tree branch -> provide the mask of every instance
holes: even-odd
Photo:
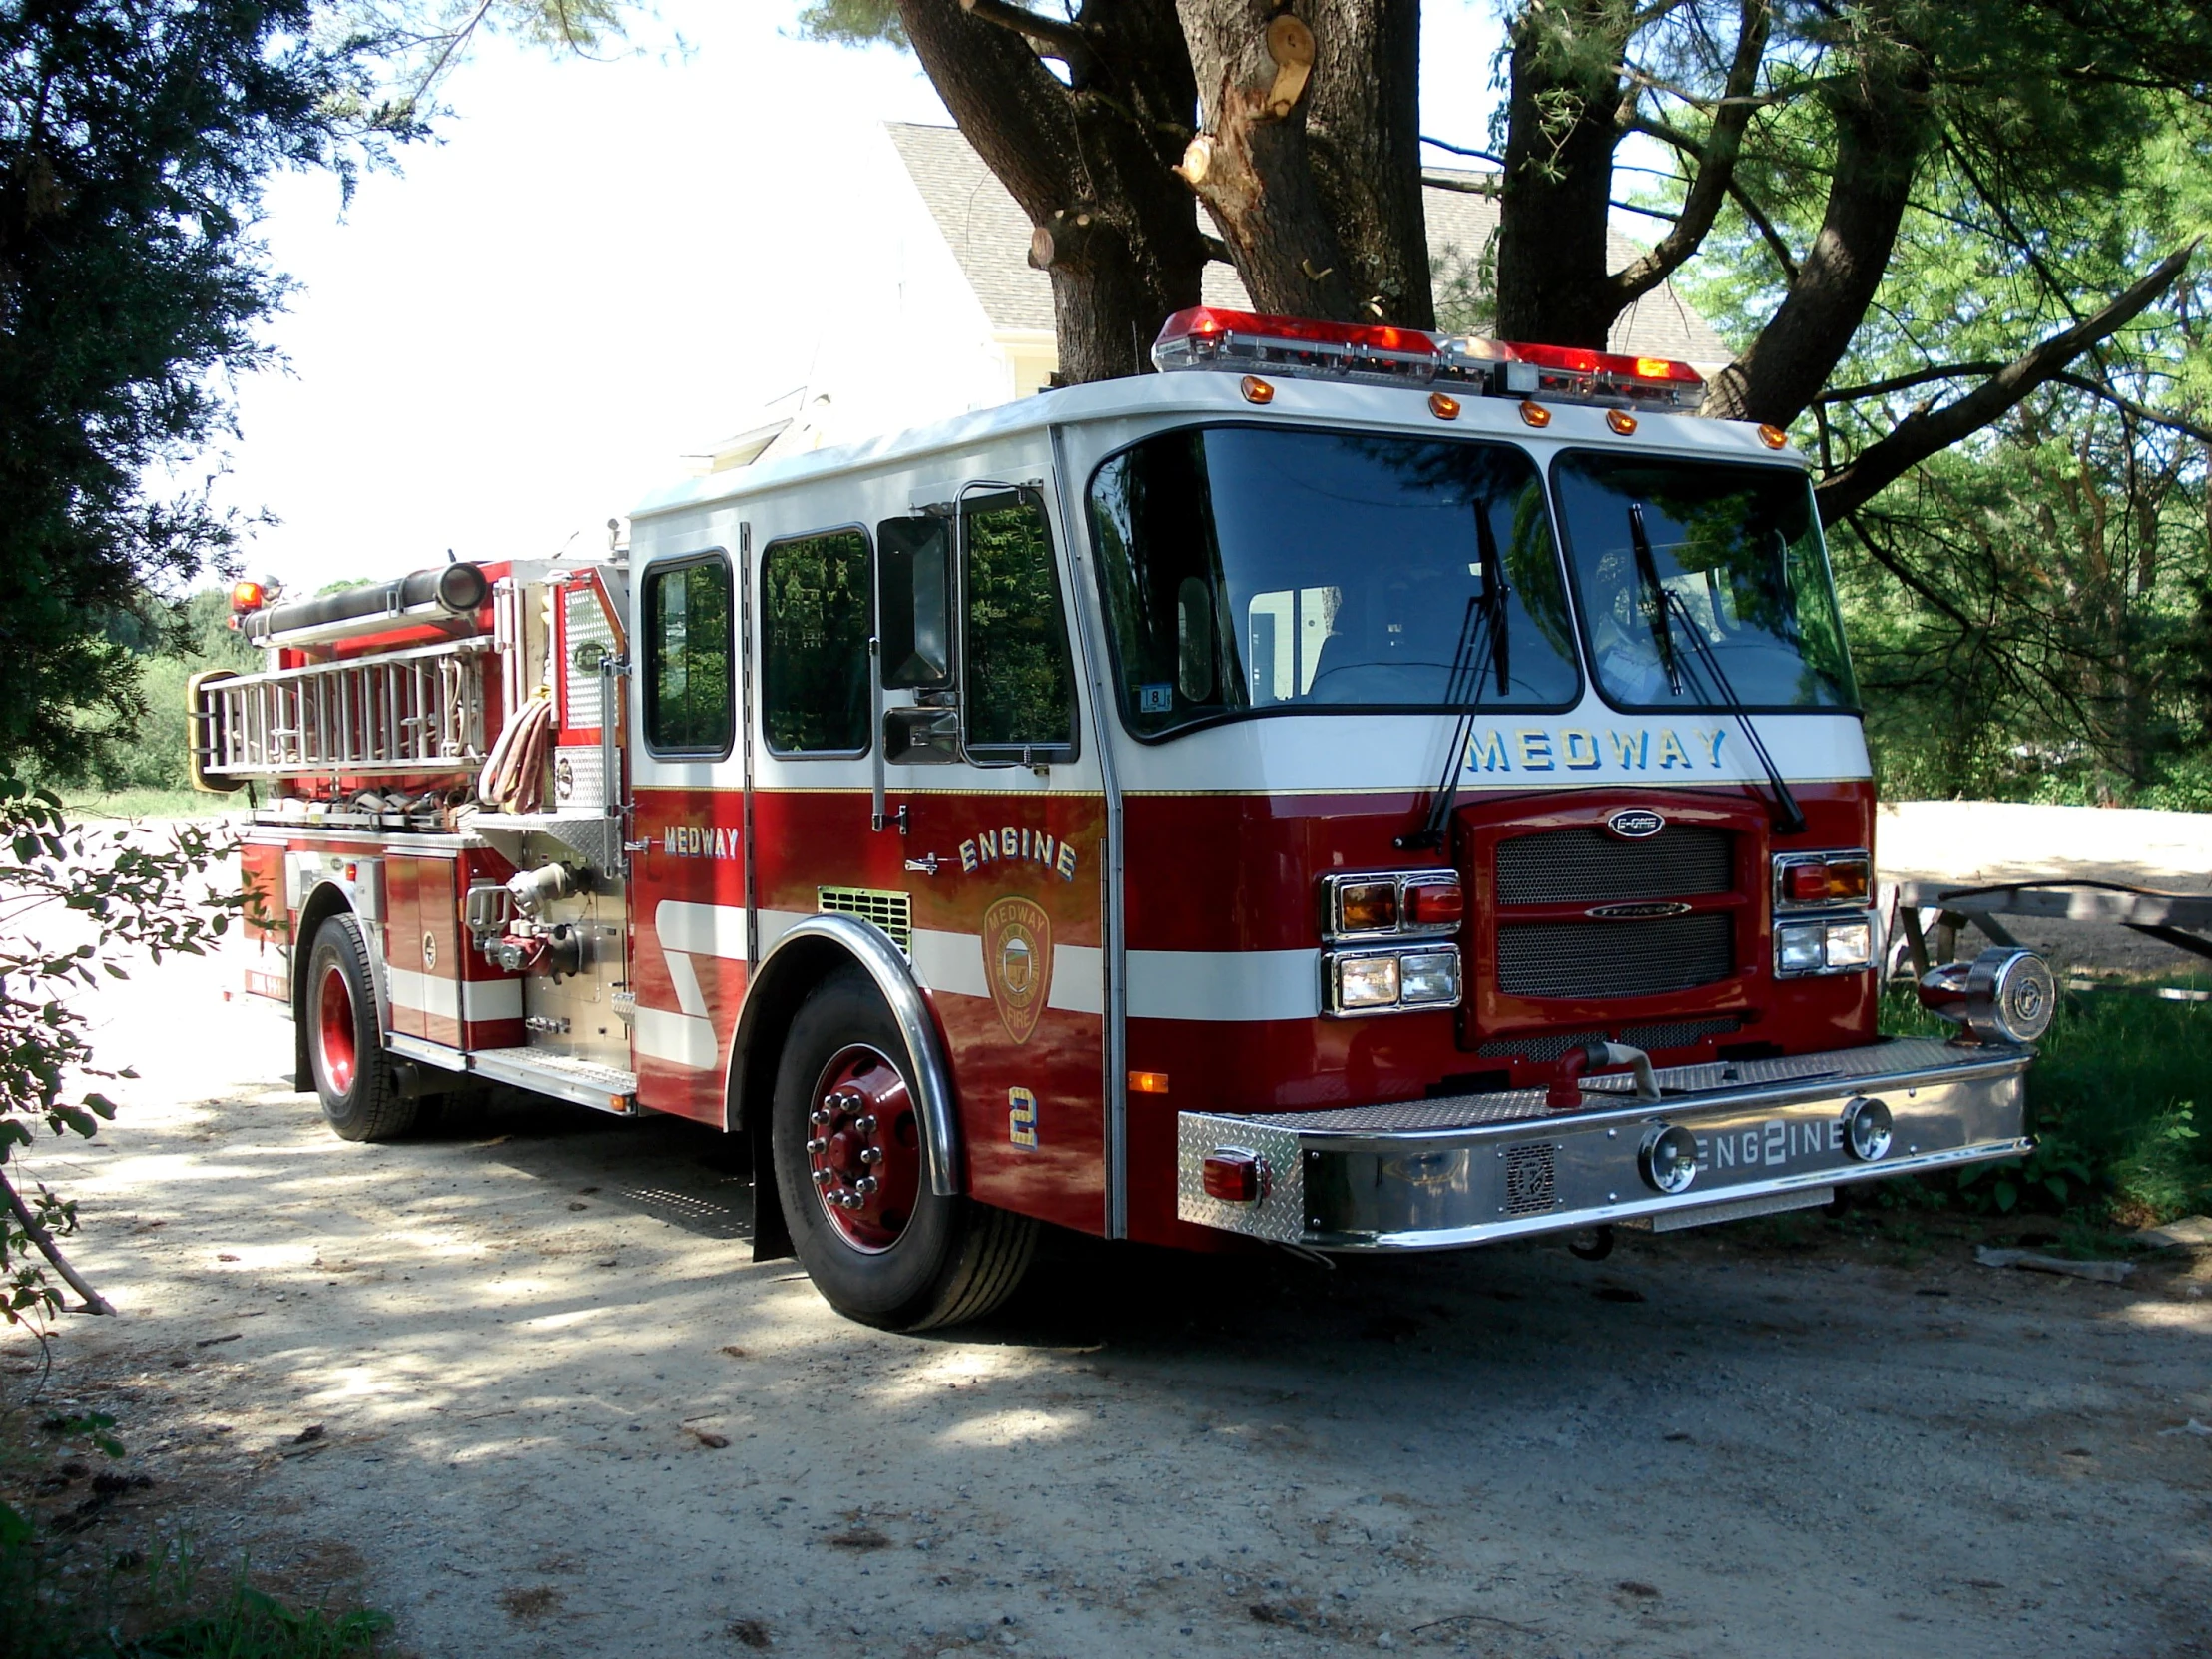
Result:
[[[1757,79],[1772,23],[1768,0],[1740,0],[1739,36],[1721,108],[1700,151],[1700,163],[1673,228],[1654,249],[1611,277],[1612,294],[1623,308],[1658,286],[1700,248],[1728,195],[1743,137],[1754,109],[1746,100]]]
[[[2105,383],[2089,376],[2063,371],[2050,376],[2052,381],[2069,385],[2092,394],[2135,419],[2189,436],[2212,444],[2212,429],[2181,416],[2162,414],[2124,396]]]
[[[1990,360],[1929,367],[1861,385],[1834,389],[1823,393],[1814,402],[1822,404],[1852,401],[1884,395],[1934,381],[1976,375],[1989,375],[1999,372],[2005,365],[2000,361]]]
[[[2160,297],[2188,265],[2201,243],[2200,238],[2161,261],[2152,271],[2092,316],[2048,338],[2008,364],[1966,395],[1932,411],[1917,411],[1816,489],[1823,522],[1828,524],[1869,500],[1883,488],[1922,461],[1994,421],[2037,387],[2060,375],[2083,350],[2119,329]]]
[[[1074,24],[1041,16],[1006,0],[957,0],[962,9],[978,19],[1012,31],[1051,49],[1046,55],[1058,57],[1072,64],[1091,59],[1094,48],[1081,29]]]
[[[114,1315],[116,1310],[68,1261],[47,1229],[35,1218],[4,1174],[0,1172],[0,1200],[30,1241],[85,1302],[83,1312],[99,1315]]]
[[[1499,167],[1506,165],[1502,157],[1490,151],[1458,145],[1423,135],[1419,142],[1424,145],[1440,149],[1452,154],[1490,162]]]

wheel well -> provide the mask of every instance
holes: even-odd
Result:
[[[744,1135],[750,1152],[754,1194],[754,1261],[790,1258],[794,1252],[783,1214],[770,1143],[775,1083],[791,1022],[809,995],[831,974],[845,967],[864,970],[851,954],[830,939],[795,938],[762,965],[761,975],[749,985],[734,1043],[726,1106],[726,1130]]]
[[[315,939],[324,921],[334,914],[349,913],[350,906],[340,887],[325,881],[316,886],[302,906],[292,940],[290,971],[290,1003],[293,1015],[294,1037],[294,1089],[304,1092],[313,1088],[308,1049],[309,1018],[305,1003],[309,959]]]

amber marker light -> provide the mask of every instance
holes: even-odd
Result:
[[[1134,1093],[1163,1095],[1169,1093],[1169,1075],[1163,1072],[1133,1070],[1127,1074],[1128,1088]]]
[[[253,581],[239,581],[234,584],[231,596],[231,608],[236,613],[249,613],[259,610],[265,602],[265,590],[263,584]]]
[[[1781,450],[1788,443],[1788,433],[1782,428],[1769,422],[1758,426],[1758,434],[1762,442],[1771,449]]]
[[[1442,392],[1432,392],[1428,399],[1428,405],[1432,414],[1437,418],[1443,420],[1455,420],[1461,412],[1461,406],[1458,400]]]
[[[1626,437],[1634,434],[1638,425],[1635,416],[1622,409],[1607,410],[1606,420],[1610,429],[1617,434]]]
[[[1549,409],[1533,401],[1525,400],[1518,406],[1521,417],[1527,425],[1539,429],[1547,426],[1551,423],[1552,415]]]
[[[1247,375],[1243,377],[1241,384],[1242,394],[1248,401],[1257,405],[1264,405],[1272,402],[1276,390],[1272,383],[1256,376]]]

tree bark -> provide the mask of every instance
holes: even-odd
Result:
[[[1627,42],[1619,27],[1627,11],[1604,0],[1555,0],[1549,7],[1523,9],[1512,23],[1506,145],[1496,266],[1498,337],[1603,349],[1611,321],[1622,305],[1608,271],[1608,235],[1614,152],[1621,136],[1622,90],[1619,69]]]
[[[1269,0],[1182,0],[1178,8],[1196,77],[1204,93],[1205,128],[1186,150],[1181,174],[1210,213],[1259,310],[1349,322],[1364,317],[1347,254],[1318,185],[1307,129],[1315,59],[1345,50],[1346,42],[1320,38],[1294,13],[1278,13]]]
[[[1322,48],[1317,58],[1306,131],[1322,208],[1336,226],[1358,307],[1364,317],[1421,329],[1434,326],[1434,301],[1426,236],[1419,131],[1419,7],[1407,0],[1313,0],[1313,26]]]

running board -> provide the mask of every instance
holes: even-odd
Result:
[[[398,1033],[386,1033],[384,1043],[394,1056],[450,1071],[467,1073],[610,1113],[632,1117],[638,1114],[635,1073],[527,1047],[464,1051]]]

